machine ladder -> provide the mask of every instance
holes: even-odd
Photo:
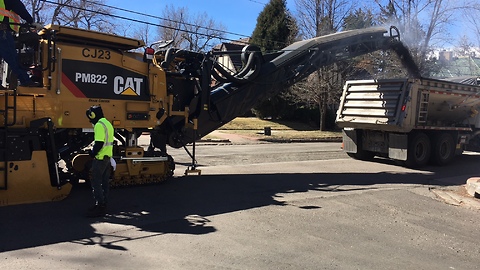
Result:
[[[420,94],[419,104],[419,108],[417,122],[419,124],[426,124],[427,122],[428,112],[429,92],[427,91],[422,91]]]
[[[9,140],[10,136],[9,131],[9,127],[15,125],[17,116],[16,111],[17,99],[16,90],[0,90],[0,96],[4,95],[4,108],[0,110],[0,114],[3,114],[3,125],[0,129],[0,135],[1,139],[0,146],[0,154],[3,160],[3,166],[0,166],[0,170],[3,174],[3,183],[0,183],[0,190],[8,190],[8,162],[9,164],[8,156],[9,158],[8,152]],[[11,122],[9,122],[9,119],[11,115]]]

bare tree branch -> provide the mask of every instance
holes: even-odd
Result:
[[[214,42],[218,42],[225,37],[225,27],[221,24],[216,22],[205,13],[198,14],[194,16],[190,15],[188,9],[184,7],[176,8],[172,5],[169,5],[163,11],[163,16],[164,20],[160,23],[166,27],[159,27],[159,36],[161,40],[174,40],[173,46],[178,48],[191,50],[192,51],[208,51],[215,45]]]

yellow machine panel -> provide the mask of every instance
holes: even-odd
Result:
[[[47,166],[47,157],[45,151],[33,151],[31,160],[10,162],[7,165],[6,175],[9,181],[5,181],[5,174],[0,174],[0,182],[6,184],[6,189],[0,191],[0,206],[7,205],[11,205],[25,203],[30,203],[54,201],[62,200],[67,197],[71,190],[72,186],[68,184],[60,186],[53,186],[48,179],[51,179],[48,170],[44,170]],[[49,181],[39,181],[39,179],[44,179]]]

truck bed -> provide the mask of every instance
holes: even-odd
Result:
[[[469,129],[473,126],[477,126],[477,119],[480,101],[480,86],[441,80],[420,78],[416,79],[363,80],[347,81],[344,88],[336,120],[339,127],[345,128],[368,129],[402,132],[408,132],[414,129]]]

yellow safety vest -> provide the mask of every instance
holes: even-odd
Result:
[[[6,10],[4,0],[0,0],[0,23],[3,22],[4,18],[7,17],[9,18],[9,22],[15,24],[10,24],[11,29],[18,33],[19,30],[20,16],[14,12],[9,10]]]
[[[100,118],[94,127],[94,140],[96,141],[100,141],[105,142],[103,146],[99,151],[96,156],[97,159],[103,160],[104,156],[112,157],[113,155],[114,130],[113,127],[110,122],[104,118]]]

